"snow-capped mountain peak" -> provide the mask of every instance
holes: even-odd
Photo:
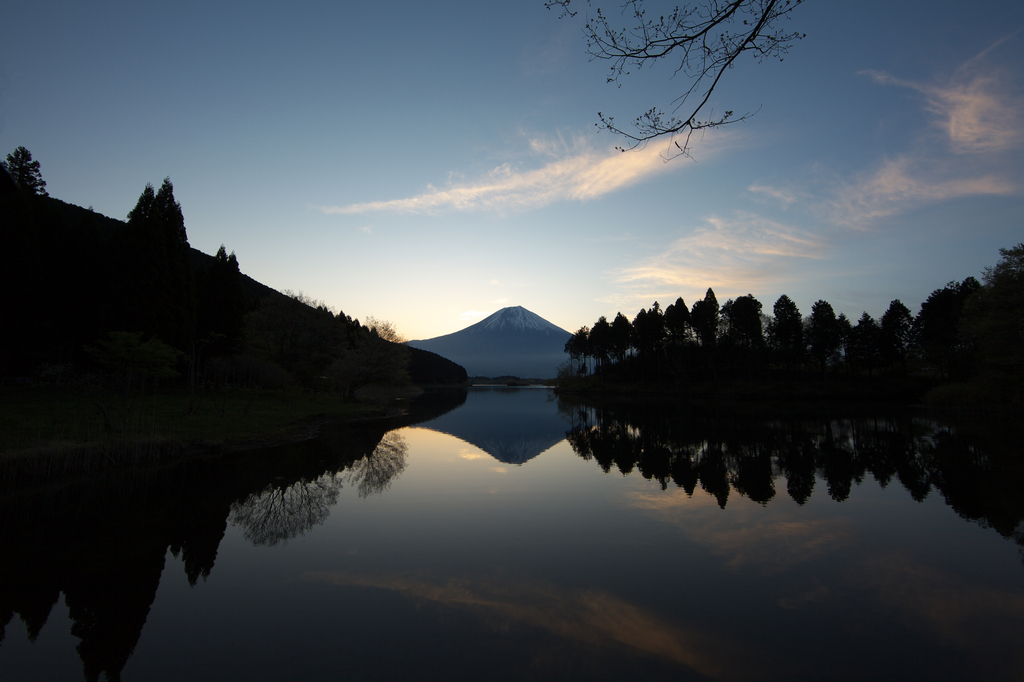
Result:
[[[556,376],[558,365],[567,359],[564,347],[571,334],[519,305],[502,309],[482,320],[458,332],[420,341],[410,341],[409,345],[438,354],[463,366],[471,376],[513,376],[544,379]]]
[[[495,331],[510,330],[519,331],[532,330],[544,332],[562,331],[560,328],[526,309],[520,306],[502,308],[474,326],[479,330]]]

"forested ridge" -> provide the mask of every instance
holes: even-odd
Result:
[[[684,390],[697,385],[707,389],[730,382],[748,385],[772,385],[784,381],[840,388],[856,384],[864,395],[894,389],[917,392],[953,385],[942,397],[961,403],[994,402],[1021,407],[1024,376],[1024,243],[1000,251],[1000,261],[984,271],[981,282],[971,276],[932,291],[915,316],[900,300],[894,299],[878,321],[865,312],[854,322],[823,299],[814,303],[808,316],[786,295],[779,296],[768,315],[762,303],[750,293],[720,304],[712,288],[689,308],[681,297],[663,310],[658,302],[636,314],[631,322],[621,311],[610,323],[606,317],[576,331],[564,347],[570,359],[559,371],[560,386],[578,390],[615,390],[626,386]]]
[[[48,196],[37,163],[23,147],[7,157],[0,183],[0,208],[4,245],[0,259],[3,294],[0,315],[8,332],[0,341],[0,379],[22,383],[42,380],[112,386],[126,394],[150,391],[156,382],[189,387],[193,392],[212,386],[229,385],[266,388],[292,384],[351,397],[355,390],[368,383],[464,382],[465,370],[437,356],[404,347],[390,323],[369,319],[367,325],[304,295],[275,291],[242,274],[235,254],[222,246],[213,257],[190,248],[182,212],[169,177],[157,188],[148,183],[123,222]]]

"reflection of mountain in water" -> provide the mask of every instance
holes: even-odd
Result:
[[[563,440],[570,425],[568,420],[553,409],[550,403],[554,398],[553,391],[540,388],[477,387],[470,390],[465,404],[460,408],[419,425],[426,428],[452,435],[477,447],[503,463],[521,465]]]

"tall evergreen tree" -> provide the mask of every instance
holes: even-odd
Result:
[[[3,165],[12,178],[22,190],[32,194],[47,196],[46,183],[41,176],[39,162],[33,160],[30,152],[23,146],[19,146],[14,152],[7,155]]]
[[[862,316],[852,331],[850,347],[854,362],[858,370],[867,370],[870,376],[874,369],[880,365],[882,357],[881,344],[881,331],[879,325],[867,312],[863,312]]]
[[[853,335],[853,326],[849,319],[844,313],[840,313],[836,320],[839,333],[839,345],[848,374],[851,369],[852,359],[851,346]]]
[[[197,298],[197,336],[207,338],[214,334],[219,338],[208,352],[213,355],[218,355],[229,350],[241,339],[242,322],[247,306],[240,270],[235,253],[228,254],[222,244],[211,265],[203,275],[198,285]]]
[[[966,371],[971,345],[967,337],[961,333],[960,320],[966,300],[981,287],[974,277],[968,277],[962,282],[949,282],[944,288],[933,291],[923,303],[915,320],[914,329],[917,341],[926,358],[935,363],[940,371],[940,376],[950,373],[961,373]]]
[[[157,191],[148,183],[134,208],[129,212],[122,246],[126,280],[123,284],[125,305],[125,326],[132,330],[156,336],[180,349],[185,349],[193,338],[195,329],[195,290],[190,261],[191,256],[180,206],[174,199],[172,185],[168,177]]]
[[[613,354],[612,341],[612,328],[605,316],[601,316],[591,329],[589,338],[591,349],[597,365],[598,370],[603,370],[609,358]]]
[[[580,375],[586,374],[586,370],[587,358],[591,356],[589,337],[590,329],[584,325],[566,341],[564,350],[570,357],[571,361],[579,363],[577,373]]]
[[[812,357],[818,362],[822,377],[826,375],[828,365],[836,359],[841,343],[841,332],[832,306],[824,300],[819,300],[812,305],[812,310],[807,330],[807,339]]]
[[[650,359],[659,353],[663,345],[665,337],[665,326],[664,317],[658,302],[654,302],[653,306],[646,311],[641,310],[633,322],[634,331],[637,341],[637,347],[641,356]]]
[[[805,350],[803,334],[803,323],[801,315],[796,305],[787,295],[782,294],[773,306],[773,319],[769,331],[772,348],[778,360],[791,369],[802,361]]]
[[[631,346],[631,335],[632,327],[630,322],[626,316],[619,312],[614,319],[611,325],[612,329],[612,346],[614,354],[618,362],[623,362],[627,355]]]
[[[1008,249],[998,249],[1001,257],[996,266],[985,269],[983,276],[984,286],[965,302],[962,324],[963,330],[979,347],[983,368],[986,372],[999,378],[1019,402],[1024,396],[1024,355],[1021,351],[1024,346],[1024,242]]]
[[[883,363],[900,363],[904,374],[906,373],[906,365],[913,341],[913,317],[910,311],[899,299],[892,301],[880,321],[880,349]]]
[[[680,296],[675,302],[667,307],[664,312],[666,333],[671,340],[677,342],[683,342],[688,336],[690,332],[690,312],[682,298]]]
[[[737,345],[748,349],[759,348],[763,343],[763,334],[761,318],[762,304],[751,294],[739,297],[728,304],[728,314],[724,305],[722,309],[722,314],[727,320],[727,335]]]
[[[703,348],[712,348],[716,345],[720,308],[716,297],[712,289],[708,288],[704,299],[695,302],[690,314],[690,322]]]

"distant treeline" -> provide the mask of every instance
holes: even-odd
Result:
[[[563,385],[610,384],[622,383],[671,384],[728,380],[765,381],[788,377],[899,377],[912,372],[944,379],[986,378],[1019,400],[1024,368],[1024,243],[1009,249],[1000,249],[1001,261],[984,272],[982,284],[972,276],[933,291],[915,316],[900,300],[893,300],[879,321],[864,312],[855,323],[823,300],[816,301],[806,317],[786,294],[778,297],[769,316],[763,312],[763,304],[750,294],[719,303],[712,288],[689,309],[681,297],[662,311],[658,302],[638,312],[632,322],[621,312],[610,322],[603,316],[590,328],[585,326],[576,331],[564,347],[571,359],[559,372]]]
[[[166,178],[158,189],[148,183],[124,222],[49,197],[28,151],[21,148],[6,161],[0,180],[0,211],[4,247],[0,252],[1,317],[6,332],[0,341],[0,377],[16,380],[106,378],[107,384],[115,381],[127,392],[141,390],[156,380],[202,385],[229,383],[268,387],[295,381],[312,390],[333,390],[348,396],[366,383],[418,381],[436,383],[465,381],[465,370],[451,362],[398,344],[392,328],[368,326],[301,295],[279,293],[242,275],[236,256],[222,246],[213,258],[190,248],[180,204],[174,199],[172,182]]]

